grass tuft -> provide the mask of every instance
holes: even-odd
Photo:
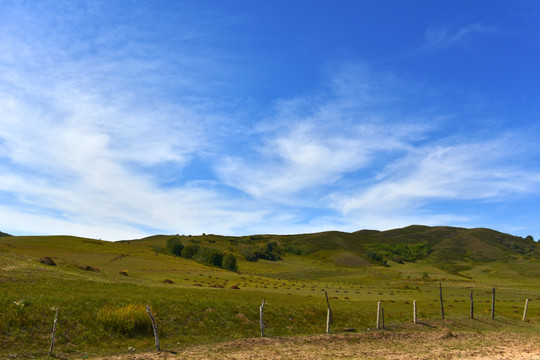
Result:
[[[107,305],[100,309],[97,315],[97,319],[106,330],[122,335],[130,337],[133,337],[137,335],[146,335],[150,334],[150,323],[144,305],[140,304],[129,304],[121,307]]]

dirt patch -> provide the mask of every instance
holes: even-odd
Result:
[[[130,255],[127,254],[121,254],[117,256],[110,260],[110,262],[116,261],[128,256]]]
[[[78,268],[86,271],[99,272],[99,269],[96,268],[88,265],[84,266],[75,265],[78,267]]]
[[[142,353],[106,358],[114,360],[208,359],[235,359],[239,360],[272,359],[295,359],[299,360],[324,359],[394,359],[399,360],[426,359],[473,359],[477,360],[498,359],[518,359],[525,360],[540,359],[540,344],[536,342],[535,335],[490,333],[463,333],[435,332],[395,333],[378,331],[358,334],[325,335],[287,338],[251,338],[222,343],[191,346],[158,353]]]
[[[54,260],[50,257],[43,257],[39,259],[40,263],[51,266],[56,266],[56,264]]]
[[[241,313],[237,313],[236,315],[235,313],[235,317],[241,321],[241,322],[246,324],[251,322],[250,321],[249,319],[245,314]]]

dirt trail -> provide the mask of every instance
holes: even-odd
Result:
[[[223,343],[191,346],[179,350],[174,353],[165,351],[158,353],[140,353],[106,358],[114,360],[217,359],[255,360],[264,359],[296,359],[300,360],[331,359],[384,359],[401,360],[424,359],[463,359],[490,360],[494,359],[525,360],[540,360],[540,335],[529,334],[491,333],[452,333],[445,331],[425,333],[421,332],[407,333],[374,332],[370,333],[314,336],[287,338],[256,338],[244,339]]]

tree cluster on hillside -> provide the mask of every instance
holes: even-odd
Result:
[[[281,259],[283,252],[276,241],[269,241],[264,244],[257,247],[249,246],[241,246],[240,251],[241,253],[247,261],[255,262],[259,259],[263,259],[272,261],[276,261]]]
[[[399,263],[403,263],[404,261],[413,262],[423,259],[433,252],[429,244],[416,244],[406,245],[402,244],[392,245],[390,244],[370,244],[366,251],[366,256],[373,261],[382,265],[387,265],[387,259]]]
[[[184,247],[181,242],[179,238],[173,237],[172,237],[167,240],[166,246],[168,251],[173,254],[177,256],[180,256],[182,251]]]
[[[501,245],[514,252],[522,254],[528,254],[534,252],[535,248],[534,239],[533,237],[529,235],[524,239],[526,243],[521,242],[519,243],[511,238],[507,238],[502,236],[494,239],[495,242]]]
[[[201,246],[197,244],[188,244],[184,246],[178,237],[172,237],[167,240],[167,250],[172,254],[176,256],[180,256],[187,259],[191,259],[200,263],[219,267],[227,270],[234,271],[238,270],[236,257],[232,254],[226,253],[218,249]]]

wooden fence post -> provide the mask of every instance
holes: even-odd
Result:
[[[522,321],[526,321],[527,310],[528,308],[529,299],[526,299],[525,305],[524,308],[523,318]]]
[[[493,320],[495,316],[495,288],[493,288],[492,291],[492,297],[491,314],[491,319]]]
[[[471,290],[470,293],[470,318],[473,319],[474,319],[474,305],[473,294],[473,290]]]
[[[58,317],[58,308],[56,308],[55,311],[55,315],[53,325],[53,327],[51,341],[49,352],[49,356],[52,356],[55,338],[56,329],[57,325]]]
[[[146,309],[149,316],[151,320],[152,324],[155,341],[156,351],[160,352],[160,345],[158,335],[157,327],[155,319],[151,312],[149,305],[146,305]]]
[[[413,302],[413,323],[415,324],[419,323],[417,321],[417,303],[415,299]]]
[[[326,329],[326,333],[329,334],[330,332],[330,325],[333,321],[332,313],[331,310],[330,306],[327,292],[325,290],[325,294],[327,305],[327,318]]]
[[[380,326],[380,322],[381,318],[380,320],[381,310],[381,302],[379,301],[377,305],[377,321],[376,328],[378,329],[382,328]]]
[[[263,309],[265,304],[265,300],[263,297],[262,304],[260,307],[260,323],[261,337],[265,337],[265,327],[263,317]]]
[[[441,312],[441,316],[444,321],[445,316],[444,315],[443,297],[442,289],[442,285],[440,281],[439,284],[440,302]]]

